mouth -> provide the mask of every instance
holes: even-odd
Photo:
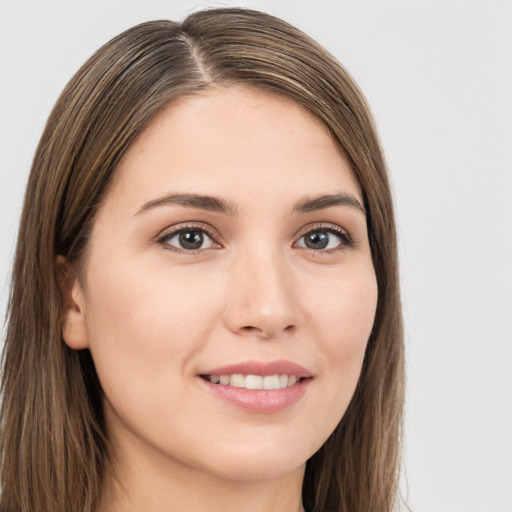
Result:
[[[303,367],[290,361],[278,360],[269,362],[249,361],[207,370],[198,374],[199,380],[212,395],[231,405],[253,413],[276,413],[288,408],[300,401],[309,387],[310,382],[314,379],[314,375]]]
[[[267,375],[261,375],[236,373],[234,374],[226,374],[220,375],[216,374],[206,375],[200,375],[201,378],[213,384],[217,384],[223,386],[230,386],[238,388],[244,388],[250,390],[277,390],[291,387],[311,377],[302,377],[294,375],[281,374]]]

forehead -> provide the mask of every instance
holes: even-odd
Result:
[[[133,201],[169,191],[186,193],[190,192],[219,195],[246,194],[259,195],[268,199],[281,197],[285,193],[289,195],[322,192],[350,192],[360,198],[360,189],[346,158],[334,143],[326,127],[310,113],[295,102],[279,95],[245,87],[211,88],[203,93],[182,99],[159,114],[140,135],[126,153],[118,167],[113,185],[114,194],[130,194]]]

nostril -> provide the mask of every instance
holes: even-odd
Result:
[[[247,334],[254,334],[261,335],[265,337],[272,337],[278,334],[279,330],[275,330],[269,327],[268,329],[261,327],[259,327],[248,325],[240,328],[239,332]],[[282,329],[281,333],[292,333],[295,329],[295,325],[291,324]]]

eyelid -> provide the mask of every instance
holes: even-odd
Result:
[[[306,249],[314,252],[327,254],[342,250],[348,247],[352,247],[354,245],[354,241],[349,232],[344,228],[336,224],[322,222],[318,223],[313,223],[303,227],[296,235],[294,245],[307,234],[312,231],[323,230],[334,234],[340,238],[341,242],[337,247],[329,250],[311,249],[306,247]]]
[[[213,247],[215,250],[223,246],[218,240],[222,238],[217,231],[207,224],[199,222],[185,222],[174,225],[165,229],[158,234],[156,238],[156,242],[163,246],[165,249],[174,251],[180,253],[193,254],[209,250],[210,248],[191,250],[180,249],[180,248],[165,243],[165,240],[171,238],[182,231],[195,230],[204,232],[212,241],[216,247]]]
[[[212,248],[192,250],[181,249],[165,243],[165,240],[170,238],[183,231],[190,230],[196,230],[204,232],[212,241],[216,247],[212,247],[217,249],[223,246],[219,239],[222,239],[219,233],[213,228],[207,224],[200,222],[186,222],[174,225],[163,230],[157,235],[156,242],[162,245],[165,249],[172,250],[179,253],[193,254],[206,251]],[[311,231],[320,230],[324,230],[334,234],[340,238],[340,244],[335,248],[327,250],[305,248],[308,250],[318,253],[322,253],[329,254],[353,246],[354,242],[349,232],[344,228],[336,224],[321,222],[307,225],[302,228],[294,235],[295,241],[293,244],[295,246],[299,240]]]

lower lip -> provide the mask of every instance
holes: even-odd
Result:
[[[304,395],[308,386],[312,379],[304,379],[289,387],[275,390],[251,390],[244,388],[239,388],[228,385],[214,384],[200,377],[197,378],[216,396],[238,407],[251,412],[268,414],[278,412],[292,405],[300,400]]]

